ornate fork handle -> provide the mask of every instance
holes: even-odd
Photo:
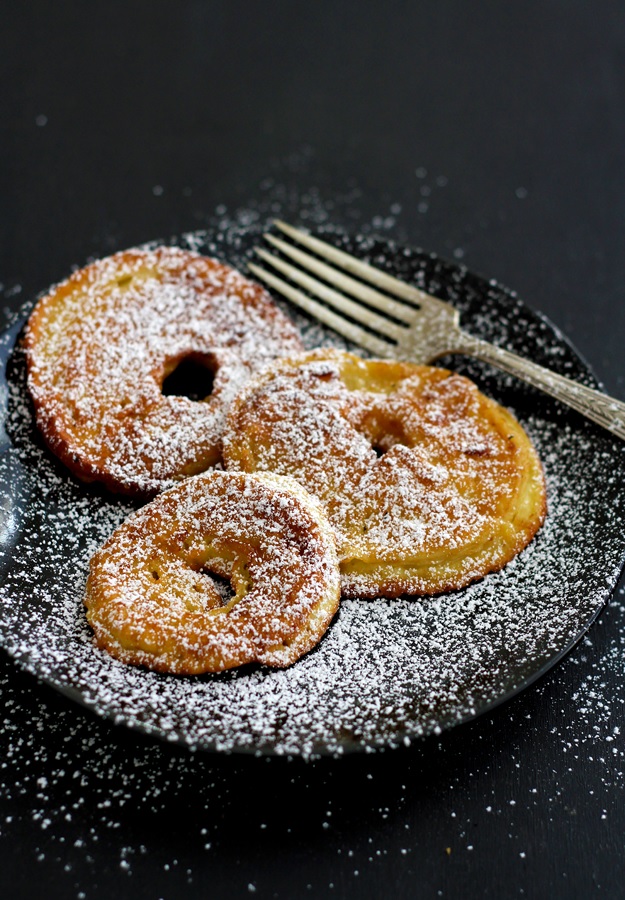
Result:
[[[625,404],[598,391],[584,386],[504,349],[495,346],[462,332],[453,352],[461,352],[491,364],[500,369],[521,379],[566,404],[619,437],[625,440]]]

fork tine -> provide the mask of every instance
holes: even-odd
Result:
[[[375,355],[383,357],[392,357],[394,349],[393,345],[379,338],[357,325],[348,321],[278,277],[259,266],[253,263],[248,263],[248,269],[256,276],[310,315],[322,322],[354,343],[363,347]]]
[[[352,278],[341,271],[325,263],[292,245],[270,234],[264,234],[263,238],[284,254],[323,279],[343,291],[373,307],[395,318],[408,324],[412,324],[416,314],[414,309],[396,301],[374,289]]]
[[[364,306],[351,300],[329,286],[317,280],[300,269],[281,259],[261,248],[255,248],[255,252],[264,260],[291,280],[320,299],[367,327],[384,335],[396,341],[400,340],[406,333],[406,328],[398,325],[381,316]]]
[[[335,263],[354,275],[400,298],[418,306],[437,304],[447,307],[447,304],[404,282],[390,275],[311,235],[280,220],[274,220],[274,225],[291,238],[321,256]]]

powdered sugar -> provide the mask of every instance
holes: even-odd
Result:
[[[527,682],[564,652],[586,627],[613,589],[625,550],[624,503],[619,487],[625,471],[625,454],[621,444],[537,394],[478,365],[462,366],[486,392],[513,408],[535,442],[546,469],[550,514],[537,540],[506,569],[461,592],[429,600],[347,601],[319,646],[287,671],[247,669],[231,674],[191,680],[129,668],[94,649],[81,605],[88,558],[134,506],[74,482],[39,445],[24,398],[23,372],[17,364],[11,376],[7,428],[12,442],[0,461],[3,496],[2,542],[4,579],[0,628],[2,644],[29,669],[112,719],[171,740],[209,749],[308,755],[398,743],[471,717]],[[433,290],[435,285],[463,308],[468,326],[482,336],[516,346],[541,361],[548,355],[561,372],[583,374],[576,357],[547,325],[498,288],[434,259],[368,239],[346,246]],[[229,253],[225,237],[218,244],[229,262],[240,266],[243,228]],[[320,341],[318,327],[304,335],[309,346]],[[199,245],[207,237],[197,234],[193,240]],[[206,252],[217,252],[209,241]]]

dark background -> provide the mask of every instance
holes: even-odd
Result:
[[[625,9],[621,2],[468,2],[461,0],[397,2],[151,2],[4,3],[0,23],[0,275],[3,318],[90,257],[170,234],[266,219],[274,212],[301,223],[328,221],[352,231],[372,231],[433,250],[512,286],[531,306],[544,312],[571,338],[610,392],[625,400],[625,250]],[[193,756],[100,721],[20,672],[0,654],[0,895],[7,898],[402,897],[625,897],[625,606],[620,591],[581,645],[550,675],[490,716],[409,749],[312,763]]]

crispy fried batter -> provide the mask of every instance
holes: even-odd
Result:
[[[37,423],[49,447],[75,475],[86,481],[103,481],[112,490],[131,494],[150,495],[185,477],[205,470],[219,461],[224,414],[232,397],[253,371],[280,355],[300,352],[302,346],[295,329],[262,288],[228,266],[179,248],[161,247],[151,251],[127,250],[81,269],[39,301],[29,321],[25,337],[29,388],[35,405]],[[201,403],[184,396],[163,396],[164,379],[185,359],[214,373],[213,391]]]
[[[332,531],[316,500],[292,480],[269,475],[211,472],[194,477],[168,491],[129,517],[92,558],[86,592],[87,615],[99,646],[126,663],[141,664],[159,671],[189,674],[216,672],[254,661],[283,668],[310,650],[322,637],[338,607],[340,592],[339,570]],[[230,580],[233,596],[228,598],[218,579]]]
[[[471,381],[440,368],[391,361],[365,360],[340,351],[322,350],[279,362],[250,382],[232,404],[224,435],[224,458],[228,468],[251,472],[265,471],[294,477],[320,499],[337,534],[344,595],[362,597],[430,594],[461,587],[503,566],[528,544],[544,520],[546,507],[544,478],[540,462],[524,430],[508,411],[481,393]]]

